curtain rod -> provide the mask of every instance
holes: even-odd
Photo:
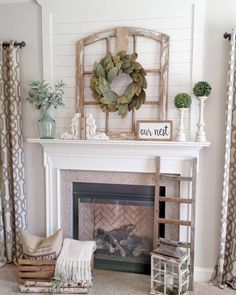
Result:
[[[14,42],[14,46],[16,47],[20,47],[20,49],[26,46],[26,42],[24,41],[20,42]],[[3,42],[2,44],[3,48],[6,48],[10,46],[10,42]]]
[[[225,32],[223,36],[224,38],[229,40],[230,42],[231,38],[231,34],[226,32]]]

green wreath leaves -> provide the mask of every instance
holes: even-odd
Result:
[[[98,102],[101,108],[105,112],[114,112],[118,111],[118,114],[123,118],[135,107],[137,111],[145,102],[146,98],[146,94],[144,90],[147,88],[146,73],[141,64],[136,61],[138,56],[136,52],[130,55],[125,52],[127,51],[122,51],[117,54],[113,56],[111,53],[109,53],[97,63],[95,63],[93,68],[92,75],[90,81],[90,88],[92,91],[93,96]],[[111,83],[116,77],[123,73],[128,74],[132,80],[132,81],[127,87],[124,93],[121,95],[116,94],[111,88]]]

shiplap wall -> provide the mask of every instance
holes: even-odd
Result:
[[[191,93],[192,85],[192,64],[194,11],[191,3],[183,5],[161,5],[158,10],[158,2],[154,9],[145,7],[145,1],[143,1],[143,9],[134,7],[133,12],[129,10],[105,10],[94,3],[95,6],[93,10],[75,10],[71,12],[66,11],[54,12],[50,14],[51,66],[51,78],[53,81],[61,79],[66,83],[65,96],[65,107],[55,111],[54,116],[57,122],[57,135],[69,130],[72,116],[75,112],[76,90],[76,51],[75,45],[78,40],[89,34],[112,27],[121,26],[129,26],[140,27],[159,31],[169,35],[170,39],[169,79],[168,88],[169,99],[168,100],[168,119],[174,121],[174,135],[178,124],[178,112],[174,105],[174,98],[177,93],[182,92],[187,92]],[[158,66],[159,62],[159,46],[153,41],[141,38],[138,38],[137,51],[139,55],[138,60],[142,64],[144,68],[153,68]],[[89,45],[85,51],[85,69],[91,69],[94,62],[99,60],[105,55],[105,42],[100,42],[93,45]],[[159,91],[159,82],[158,75],[150,74],[147,76],[148,86],[146,93],[149,100],[158,99]],[[154,119],[158,119],[158,111],[157,107],[149,106],[142,106],[137,113],[137,119],[147,120]],[[124,119],[120,119],[116,113],[111,114],[111,127],[115,130],[126,130],[130,128],[130,114]],[[100,130],[103,130],[105,125],[105,115],[98,107],[90,106],[86,110],[94,115],[97,124]],[[115,79],[113,89],[119,93],[126,88],[128,81],[127,76]],[[89,87],[89,77],[85,81],[85,95],[86,99],[92,99]],[[190,119],[191,111],[186,113],[185,123],[187,132],[190,130]],[[113,42],[113,52],[115,52],[115,42]],[[132,46],[130,42],[129,50],[132,52]]]

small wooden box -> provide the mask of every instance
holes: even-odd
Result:
[[[23,259],[19,259],[18,262],[18,270],[19,282],[22,283],[26,281],[31,280],[38,281],[36,280],[43,281],[51,281],[54,275],[56,260],[35,260]]]

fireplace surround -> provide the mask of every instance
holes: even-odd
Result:
[[[63,214],[63,208],[70,205],[68,202],[62,206],[62,197],[61,186],[63,171],[69,170],[76,171],[88,171],[92,173],[95,171],[106,171],[111,175],[118,172],[124,175],[125,180],[125,173],[141,173],[147,176],[147,179],[152,179],[156,170],[155,156],[159,156],[161,159],[160,173],[168,173],[179,174],[183,176],[189,176],[191,169],[191,160],[196,157],[199,161],[200,149],[211,146],[209,142],[184,142],[130,141],[106,141],[72,140],[62,140],[28,139],[28,142],[33,143],[41,144],[43,148],[45,175],[46,209],[46,232],[47,236],[53,234],[56,230],[62,226]],[[182,196],[188,194],[189,190],[188,186],[180,186]],[[142,178],[140,184],[142,184],[144,178]]]
[[[124,190],[128,186],[144,188],[144,187],[149,188],[149,194],[153,199],[154,197],[155,173],[149,173],[125,172],[97,171],[75,170],[60,170],[60,192],[61,198],[60,202],[61,206],[61,211],[60,213],[62,222],[61,224],[65,237],[71,238],[74,236],[78,236],[79,234],[74,235],[73,218],[74,210],[76,209],[74,205],[75,201],[79,194],[83,193],[85,196],[91,193],[92,188],[90,187],[86,193],[85,185],[98,186],[112,186],[112,185],[120,187]],[[161,180],[161,194],[168,196],[178,196],[180,188],[179,183],[165,180]],[[168,218],[177,218],[179,213],[178,208],[172,204],[166,204],[165,213]],[[168,225],[165,226],[165,234],[166,238],[173,238],[178,239],[178,232]],[[78,187],[82,184],[79,190]]]

